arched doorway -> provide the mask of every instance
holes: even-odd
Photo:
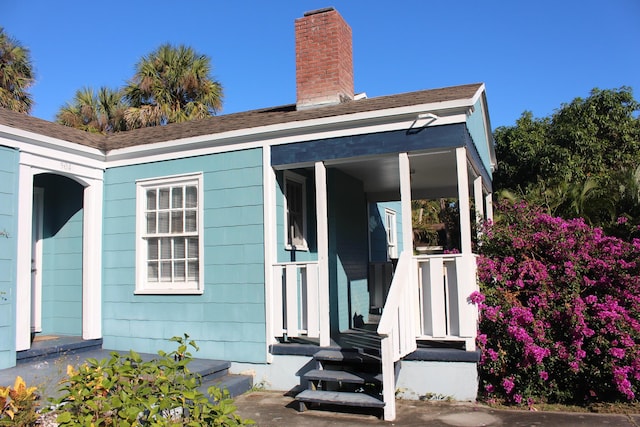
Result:
[[[31,336],[36,339],[48,336],[82,336],[83,298],[83,241],[84,219],[84,187],[80,183],[65,176],[49,173],[42,173],[33,176],[33,190],[31,292]]]

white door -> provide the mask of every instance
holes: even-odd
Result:
[[[42,331],[42,251],[43,223],[44,189],[35,187],[33,191],[33,209],[32,232],[31,280],[31,332],[36,333]]]

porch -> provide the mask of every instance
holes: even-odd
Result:
[[[472,364],[474,370],[467,390],[475,387],[477,309],[468,299],[477,288],[476,261],[472,246],[472,225],[492,216],[490,179],[473,146],[431,148],[418,146],[414,152],[379,153],[368,157],[335,158],[309,163],[308,153],[317,148],[313,156],[353,156],[353,152],[345,151],[336,137],[336,143],[324,141],[322,146],[304,147],[300,157],[295,149],[272,153],[271,162],[307,161],[293,163],[295,172],[307,177],[312,186],[307,192],[314,195],[314,245],[300,257],[292,244],[290,261],[279,255],[266,260],[268,333],[270,357],[291,352],[297,346],[310,357],[319,348],[336,348],[374,356],[379,359],[382,386],[378,397],[384,404],[385,419],[394,420],[396,384],[401,373],[399,361],[427,362],[452,360]],[[411,205],[413,200],[451,198],[456,199],[459,215],[458,244],[456,253],[421,255],[414,244]],[[399,222],[396,241],[388,218],[383,219],[387,245],[386,262],[378,269],[371,250],[371,216],[366,213],[365,233],[359,232],[363,224],[355,219],[363,204],[397,202]],[[423,132],[397,134],[391,133],[383,136],[401,145],[425,136]],[[368,294],[377,293],[377,303],[368,305],[363,316],[362,292],[363,284]],[[369,321],[369,308],[375,307],[371,313],[381,315],[379,324]],[[358,239],[370,242],[368,255],[363,253]],[[276,224],[277,213],[266,213],[266,223]],[[277,226],[273,232],[275,247],[282,246]],[[273,183],[277,181],[285,195],[285,209],[287,187],[273,175]],[[357,329],[359,322],[369,327],[366,335]],[[291,166],[284,164],[273,169],[289,171]],[[322,369],[322,361],[314,358],[317,369]],[[445,140],[452,128],[439,135]],[[315,403],[309,392],[303,398]],[[277,224],[289,226],[286,218]],[[353,405],[363,405],[355,399]]]

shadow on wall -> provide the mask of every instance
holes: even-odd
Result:
[[[45,173],[34,176],[34,187],[38,187],[44,189],[43,239],[55,236],[73,216],[83,209],[84,188],[81,184],[69,178],[59,175]]]

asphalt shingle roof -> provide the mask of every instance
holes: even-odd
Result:
[[[352,101],[336,105],[297,111],[295,104],[210,117],[205,119],[139,129],[107,135],[93,134],[40,119],[0,108],[0,124],[91,147],[100,149],[106,152],[115,149],[198,136],[215,134],[236,130],[352,114],[413,105],[435,103],[472,98],[480,87],[480,83],[462,85]]]

